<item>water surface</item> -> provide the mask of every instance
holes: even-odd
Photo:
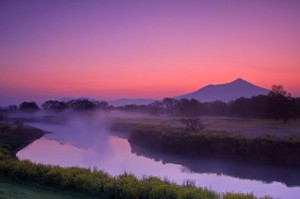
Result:
[[[16,154],[21,159],[28,159],[34,162],[47,164],[58,165],[65,167],[72,166],[78,166],[88,168],[96,167],[107,172],[113,176],[121,174],[125,172],[132,173],[139,178],[150,175],[168,179],[177,183],[181,184],[188,179],[195,181],[196,185],[209,188],[218,192],[228,192],[228,191],[248,193],[253,192],[256,196],[270,195],[276,198],[298,198],[300,195],[300,172],[296,169],[281,168],[252,165],[240,163],[234,163],[217,160],[196,160],[186,159],[168,155],[154,153],[135,146],[131,146],[126,138],[116,137],[117,132],[112,132],[106,128],[104,124],[98,123],[85,124],[79,121],[74,121],[64,125],[55,125],[36,123],[31,125],[42,129],[51,132],[40,139],[35,141]]]

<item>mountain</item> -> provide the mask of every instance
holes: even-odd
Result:
[[[268,92],[268,90],[250,83],[240,78],[228,83],[215,85],[209,85],[202,88],[194,92],[175,97],[177,99],[187,98],[188,99],[194,98],[201,102],[209,102],[217,100],[220,100],[226,102],[242,97],[246,97],[247,98],[258,95],[266,95]]]
[[[155,101],[154,99],[146,99],[142,98],[138,99],[134,99],[120,98],[122,99],[112,100],[114,101],[109,101],[108,103],[114,106],[122,106],[131,104],[140,105],[147,105]]]

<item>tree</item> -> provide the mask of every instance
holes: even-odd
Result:
[[[72,100],[67,102],[66,105],[67,103],[68,108],[70,108],[77,111],[84,111],[95,110],[96,108],[96,104],[93,102],[87,99],[75,99],[77,100]]]
[[[46,102],[42,104],[42,108],[45,110],[52,111],[61,111],[67,108],[67,107],[66,103],[55,100],[50,100],[46,101]]]
[[[205,104],[206,114],[208,115],[219,116],[223,116],[227,114],[228,110],[228,106],[225,102],[218,100],[215,101],[206,103]]]
[[[200,113],[201,103],[195,99],[188,99],[184,98],[184,99],[179,100],[178,105],[178,109],[179,115],[191,117],[195,117],[199,115],[200,115]]]
[[[110,107],[109,108],[109,104],[105,101],[99,101],[101,102],[97,101],[95,103],[97,108],[104,112],[108,111]]]
[[[38,105],[34,102],[24,102],[20,104],[19,108],[21,111],[25,111],[29,112],[36,111],[40,109]]]
[[[284,123],[287,123],[288,119],[292,117],[292,98],[290,94],[286,91],[284,89],[282,85],[273,85],[271,90],[270,90],[268,94],[269,98],[269,112],[270,116],[276,119],[282,119]]]
[[[163,103],[160,101],[155,101],[148,105],[149,107],[149,113],[153,115],[161,115],[163,112]]]
[[[185,126],[186,131],[191,132],[195,131],[202,130],[204,129],[204,125],[202,123],[199,118],[183,118],[180,120]]]
[[[271,89],[272,90],[270,90],[268,95],[271,96],[276,96],[274,97],[278,96],[276,97],[281,96],[287,97],[291,96],[291,94],[284,90],[283,86],[281,85],[273,85]]]
[[[171,98],[164,98],[162,102],[163,104],[164,109],[166,114],[170,116],[176,116],[178,113],[178,100]]]

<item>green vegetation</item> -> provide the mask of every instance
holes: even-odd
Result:
[[[16,152],[30,143],[35,140],[43,136],[45,134],[42,130],[35,128],[27,126],[23,126],[22,122],[18,122],[10,123],[0,122],[0,160],[9,158],[15,156],[15,152]]]
[[[194,157],[213,157],[255,162],[293,166],[300,166],[300,142],[299,138],[280,138],[273,136],[265,135],[255,138],[250,138],[240,135],[230,133],[223,131],[204,131],[186,132],[180,128],[175,128],[164,126],[145,125],[141,128],[136,128],[132,133],[129,139],[130,144],[137,144],[145,147],[164,152],[193,156]]]
[[[248,194],[232,193],[226,193],[223,195],[223,199],[255,199],[255,196],[252,194]]]
[[[82,194],[68,192],[64,191],[59,191],[59,192],[55,189],[47,187],[38,186],[33,184],[29,184],[11,181],[10,179],[0,177],[0,198],[7,199],[39,199],[43,198],[50,199],[84,199],[87,197],[85,196],[80,195]]]
[[[75,167],[65,168],[54,166],[35,164],[28,161],[2,161],[0,164],[0,168],[2,175],[6,176],[15,181],[29,182],[57,188],[63,190],[75,191],[87,194],[94,197],[113,198],[209,198],[217,198],[217,194],[215,192],[205,189],[194,187],[180,186],[173,183],[163,181],[155,177],[151,177],[139,180],[132,175],[126,173],[120,176],[114,178],[102,171],[85,169]]]
[[[250,194],[232,193],[226,193],[223,195],[223,199],[254,199],[256,198],[252,193]],[[264,196],[264,197],[259,198],[261,199],[272,199],[272,197],[268,196]]]

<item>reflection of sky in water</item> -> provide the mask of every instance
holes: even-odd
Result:
[[[77,123],[68,126],[38,125],[34,125],[41,128],[55,133],[48,134],[44,137],[34,142],[16,155],[21,159],[29,159],[35,162],[49,164],[57,164],[63,166],[77,166],[89,168],[96,167],[107,172],[112,175],[117,175],[125,172],[132,173],[138,177],[149,175],[157,176],[162,178],[166,177],[170,180],[180,184],[187,179],[191,179],[195,181],[197,185],[210,188],[219,192],[225,192],[229,191],[240,192],[252,192],[256,195],[268,195],[279,196],[282,198],[297,198],[300,194],[300,187],[290,187],[278,182],[266,183],[256,180],[241,179],[224,175],[219,175],[211,173],[194,173],[185,168],[180,165],[174,164],[163,164],[162,161],[155,161],[151,159],[131,153],[131,148],[127,140],[117,137],[108,135],[106,130],[99,128],[82,126]]]

